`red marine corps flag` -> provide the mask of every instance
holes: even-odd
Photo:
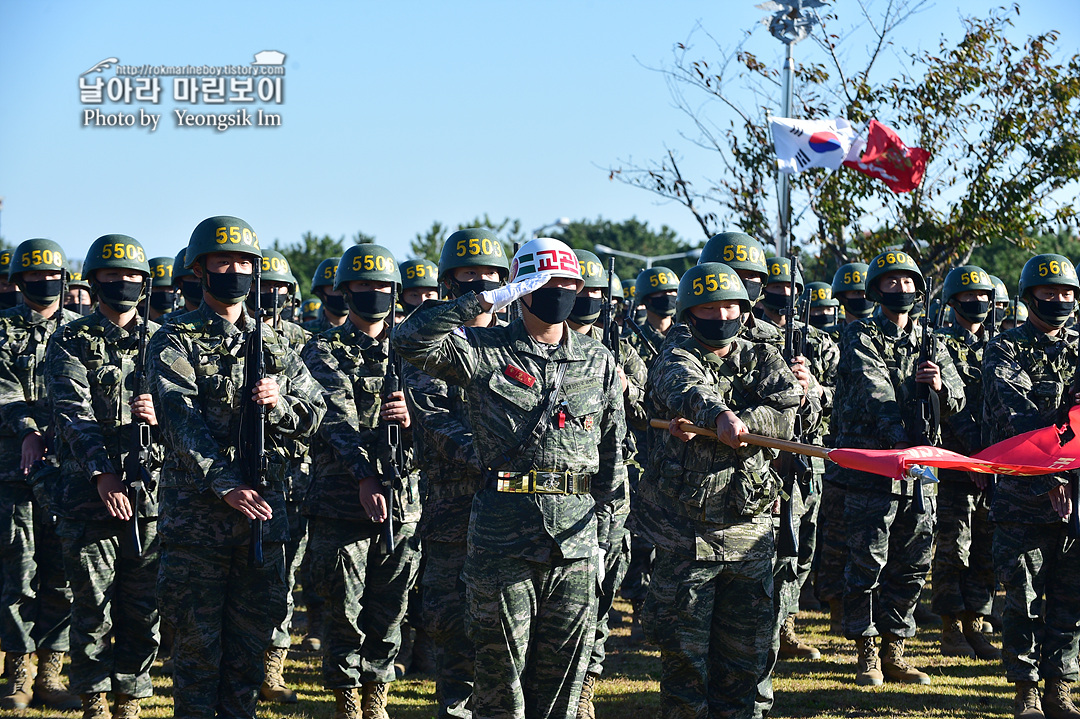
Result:
[[[900,139],[894,130],[876,120],[870,120],[867,140],[857,139],[843,164],[848,167],[883,181],[893,192],[902,193],[912,191],[922,182],[930,152],[920,148],[909,148]]]

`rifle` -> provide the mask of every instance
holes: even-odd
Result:
[[[620,350],[620,334],[619,327],[614,317],[614,310],[611,295],[611,282],[614,275],[614,257],[610,257],[608,267],[608,285],[604,292],[604,298],[602,318],[602,341],[608,348],[614,357],[616,366],[621,365]]]
[[[255,385],[265,376],[263,321],[266,312],[257,301],[254,313],[255,327],[248,337],[245,349],[245,382],[246,400],[241,426],[240,459],[246,475],[246,484],[261,494],[266,491],[269,459],[266,447],[266,407],[256,402],[252,396]],[[251,538],[249,548],[249,566],[260,568],[264,565],[263,546],[263,520],[251,519],[250,524]],[[261,297],[261,261],[254,263],[254,290],[257,297]]]
[[[792,497],[797,485],[803,485],[807,473],[812,470],[801,455],[788,453],[782,461],[781,465],[783,485],[782,489],[786,497],[781,499],[781,509],[777,556],[781,558],[798,557],[798,540],[795,534]],[[797,357],[805,353],[805,330],[797,331],[795,327],[796,310],[795,283],[798,259],[795,249],[792,245],[789,253],[790,289],[785,310],[784,344],[783,357],[789,368]],[[792,441],[801,442],[803,433],[801,417],[796,413]]]
[[[914,443],[934,446],[940,423],[940,401],[938,395],[925,383],[915,382],[915,395],[918,411],[918,422],[917,429],[919,434]],[[923,317],[923,337],[920,343],[919,355],[915,367],[915,372],[925,362],[934,360],[936,354],[934,333],[937,329],[937,320],[931,323],[929,311],[925,311]],[[926,511],[922,480],[916,479],[913,488],[913,500],[915,512],[920,514]],[[927,303],[933,292],[933,279],[927,281],[926,293]]]
[[[647,364],[653,358],[657,357],[659,353],[658,349],[648,337],[644,333],[642,329],[634,319],[633,314],[639,304],[635,303],[627,314],[625,321],[631,329],[634,334],[640,339],[644,347],[649,353],[649,358],[645,360]]]
[[[386,505],[387,516],[382,525],[382,536],[381,553],[388,556],[395,550],[394,529],[394,489],[402,484],[402,476],[401,471],[404,461],[400,422],[383,420],[381,424],[383,435],[383,439],[378,448],[382,477],[381,486]],[[391,312],[387,319],[387,366],[383,386],[383,398],[388,398],[401,389],[401,384],[397,356],[390,339],[395,326],[396,317],[393,310],[396,300],[396,285],[391,287]]]
[[[132,515],[128,523],[129,527],[127,539],[121,551],[130,558],[141,558],[143,553],[138,514],[144,492],[153,487],[153,481],[147,469],[152,441],[150,425],[140,420],[132,422],[129,426],[128,450],[123,463],[123,480],[131,506]],[[133,372],[133,393],[135,397],[147,393],[145,374],[146,356],[150,307],[149,298],[152,287],[152,280],[149,276],[145,281],[144,290],[147,299],[139,330],[138,349]]]
[[[1069,411],[1075,403],[1072,398],[1075,393],[1080,390],[1080,347],[1078,347],[1078,355],[1077,364],[1073,378],[1062,399],[1057,411],[1057,419],[1056,424],[1059,436],[1059,444],[1063,446],[1074,439],[1076,434],[1069,422]],[[1080,484],[1077,471],[1069,471],[1069,491],[1072,504],[1072,512],[1069,518],[1067,534],[1069,538],[1075,540],[1080,539]]]

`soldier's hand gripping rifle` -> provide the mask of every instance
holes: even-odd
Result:
[[[377,450],[381,474],[381,486],[386,506],[386,518],[382,524],[381,533],[382,537],[381,550],[382,555],[390,555],[395,550],[394,527],[394,495],[396,487],[402,486],[402,468],[404,464],[404,452],[401,437],[401,423],[395,420],[381,420],[382,440],[379,444]],[[396,323],[394,308],[396,301],[396,286],[392,286],[390,303],[391,311],[387,319],[387,367],[383,385],[383,397],[385,402],[402,389],[397,357],[390,339]]]
[[[266,446],[266,406],[256,402],[253,395],[254,388],[265,376],[264,338],[263,333],[265,311],[258,300],[254,312],[255,327],[248,336],[245,353],[244,407],[241,426],[240,457],[241,465],[244,469],[246,484],[262,495],[266,490],[269,465],[269,458]],[[262,567],[264,563],[263,548],[263,520],[251,519],[250,526],[249,564],[254,567]],[[254,291],[257,298],[261,298],[261,260],[254,264]]]
[[[620,338],[619,326],[616,321],[611,290],[611,282],[614,275],[615,260],[613,256],[608,259],[608,283],[603,295],[602,329],[602,342],[612,353],[617,367],[621,365],[620,348],[619,344]]]
[[[917,413],[914,444],[932,446],[936,444],[940,423],[940,401],[937,393],[927,383],[915,382],[915,397]],[[928,278],[924,302],[923,327],[923,335],[915,368],[916,373],[924,362],[933,362],[936,355],[936,346],[934,333],[937,329],[936,317],[932,323],[929,308],[929,300],[933,292],[933,281]],[[916,513],[925,513],[926,509],[922,483],[921,479],[915,478],[913,490],[913,505]]]
[[[1077,364],[1070,386],[1066,388],[1065,393],[1058,408],[1056,425],[1059,433],[1058,443],[1063,446],[1074,439],[1076,434],[1069,421],[1069,411],[1076,403],[1074,399],[1076,393],[1080,391],[1080,346],[1078,346]],[[1068,473],[1069,481],[1068,485],[1072,507],[1068,525],[1068,538],[1075,540],[1080,539],[1080,477],[1080,472],[1073,470]]]
[[[796,537],[792,503],[793,494],[797,486],[802,485],[806,475],[811,469],[802,456],[786,452],[781,459],[782,487],[785,497],[781,499],[780,525],[777,549],[777,557],[788,558],[798,556],[798,541]],[[789,369],[796,358],[804,354],[805,329],[795,329],[796,313],[796,271],[798,259],[793,246],[789,255],[790,290],[785,311],[784,342],[783,357]],[[793,441],[802,442],[803,430],[801,416],[796,412],[793,434]]]
[[[122,548],[123,553],[130,558],[142,558],[143,551],[139,521],[139,509],[145,492],[152,489],[152,478],[147,468],[149,461],[152,441],[150,425],[142,420],[133,420],[128,427],[129,434],[123,465],[123,481],[131,508],[131,517],[128,521],[127,537]],[[132,375],[133,396],[137,397],[147,393],[145,368],[150,306],[149,298],[152,287],[152,279],[148,276],[144,284],[146,302],[139,333],[137,354]]]

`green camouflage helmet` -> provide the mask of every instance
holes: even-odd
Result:
[[[301,306],[302,312],[302,316],[307,319],[313,319],[318,316],[319,311],[322,306],[321,300],[317,298],[308,298],[303,301]]]
[[[12,255],[12,251],[10,250],[4,249],[0,251],[0,277],[7,281]]]
[[[448,274],[459,267],[480,266],[494,267],[498,270],[500,280],[505,281],[509,273],[509,264],[502,244],[495,232],[482,228],[466,228],[455,232],[449,236],[442,247],[438,269],[438,282],[445,282]]]
[[[866,297],[873,302],[880,303],[882,299],[878,287],[878,279],[885,274],[896,271],[903,271],[912,275],[914,280],[917,293],[925,293],[926,286],[923,274],[912,258],[902,251],[890,250],[881,253],[870,262],[865,281],[866,285]]]
[[[734,270],[725,264],[714,262],[708,262],[696,265],[687,271],[679,282],[677,300],[677,316],[680,321],[685,322],[685,314],[693,307],[713,302],[733,299],[739,301],[743,314],[749,313],[751,305],[741,279]]]
[[[152,280],[152,287],[161,287],[172,288],[174,280],[173,275],[174,259],[171,257],[155,257],[148,260],[149,269]]]
[[[1025,264],[1021,273],[1019,287],[1019,294],[1022,299],[1029,300],[1029,290],[1034,287],[1044,285],[1066,285],[1080,291],[1080,287],[1075,269],[1071,262],[1062,255],[1054,254],[1040,254],[1029,259]]]
[[[296,287],[297,281],[292,272],[288,261],[283,254],[275,250],[268,249],[263,251],[261,267],[261,281],[274,281],[286,283],[292,287]]]
[[[1010,300],[1008,288],[1002,280],[996,276],[990,275],[990,280],[994,290],[994,295],[992,298],[992,303],[1009,303]]]
[[[235,252],[261,258],[262,253],[257,236],[248,223],[239,218],[231,216],[214,216],[204,220],[197,225],[190,238],[185,256],[185,266],[191,268],[200,257],[207,254],[219,252]]]
[[[645,269],[638,276],[635,283],[634,299],[640,303],[650,294],[679,289],[680,281],[678,276],[672,269],[657,266]]]
[[[942,301],[947,303],[956,295],[969,290],[984,291],[988,293],[988,300],[993,297],[995,290],[990,275],[981,268],[973,265],[965,265],[951,269],[944,279],[942,294]]]
[[[609,290],[610,298],[614,300],[625,300],[625,295],[624,290],[625,282],[620,281],[618,275],[611,272],[609,280]]]
[[[439,285],[438,270],[435,264],[425,259],[410,259],[402,263],[399,267],[402,280],[402,290],[425,288],[437,289]]]
[[[341,257],[332,257],[323,260],[316,269],[313,276],[311,288],[313,292],[317,288],[321,286],[329,286],[334,287],[337,269]]]
[[[835,297],[846,291],[866,291],[866,278],[869,266],[864,263],[847,263],[838,268],[833,278],[831,286],[832,296]]]
[[[840,304],[838,300],[833,298],[832,288],[829,284],[822,282],[812,282],[807,284],[805,293],[809,300],[811,308],[824,307],[836,307]]]
[[[1013,322],[1015,326],[1026,322],[1028,318],[1028,310],[1025,304],[1012,301],[1005,310],[1002,322],[1007,321]]]
[[[136,240],[130,236],[119,234],[109,234],[100,237],[93,242],[87,252],[82,269],[83,276],[89,280],[93,278],[93,273],[99,269],[122,269],[136,271],[149,277],[150,269],[143,246]]]
[[[768,279],[765,285],[780,284],[790,284],[792,280],[791,277],[791,263],[789,257],[771,257],[767,259],[768,275]],[[801,271],[797,266],[795,277],[795,292],[796,296],[801,295],[804,287],[804,283]]]
[[[174,286],[178,286],[183,278],[188,277],[194,277],[194,272],[186,265],[186,247],[180,250],[173,261],[172,268],[172,278]]]
[[[761,274],[763,282],[768,273],[768,268],[764,250],[760,242],[748,235],[741,232],[722,232],[709,239],[702,250],[697,264],[716,262],[725,264],[732,269],[753,272]]]
[[[574,253],[578,260],[580,271],[585,283],[584,289],[598,288],[603,289],[608,289],[608,284],[607,271],[597,256],[593,253],[589,251],[580,249],[574,249]]]
[[[366,243],[349,247],[339,261],[334,282],[334,289],[341,289],[343,285],[356,280],[362,280],[400,284],[401,279],[395,258],[388,248],[375,244]]]
[[[624,299],[628,297],[632,302],[636,296],[636,280],[628,279],[622,281],[622,286]]]
[[[14,252],[10,261],[9,272],[9,279],[13,281],[15,277],[25,271],[42,270],[66,270],[66,256],[59,244],[51,240],[40,238],[35,238],[20,243]]]

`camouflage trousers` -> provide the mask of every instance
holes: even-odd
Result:
[[[903,638],[915,635],[914,609],[930,567],[935,517],[935,497],[925,496],[925,513],[916,513],[912,498],[849,488],[846,494],[845,509],[845,525],[847,529],[849,554],[845,570],[844,633],[848,639],[890,633]]]
[[[287,649],[291,646],[290,626],[294,610],[293,588],[296,582],[296,577],[304,560],[308,540],[307,531],[307,519],[300,512],[301,502],[287,501],[286,507],[289,523],[289,540],[285,545],[286,588],[286,615],[280,625],[274,628],[270,646]]]
[[[153,695],[150,668],[156,656],[160,637],[156,587],[159,549],[156,520],[139,520],[144,552],[142,557],[126,556],[128,526],[119,520],[86,522],[61,520],[58,531],[63,542],[65,571],[72,590],[70,689],[75,694],[115,692],[142,698]]]
[[[469,608],[468,629],[476,654],[473,705],[474,715],[486,719],[561,718],[575,715],[588,663],[595,630],[596,600],[596,560],[554,558],[544,563],[506,557],[470,548],[463,571]]]
[[[10,487],[0,487],[0,559],[3,577],[0,598],[0,649],[8,653],[23,654],[45,649],[64,652],[68,651],[71,592],[64,575],[63,552],[54,522],[30,501],[31,491],[24,486]]]
[[[161,553],[157,590],[161,616],[174,626],[173,661],[173,685],[174,713],[176,717],[211,719],[215,717],[254,717],[259,689],[264,678],[264,654],[274,627],[280,623],[285,604],[285,573],[283,544],[263,541],[264,563],[260,569],[249,565],[249,545],[228,546],[164,545]]]
[[[1051,524],[1022,524],[999,522],[995,529],[993,543],[994,563],[998,579],[1005,590],[1002,639],[1004,667],[1008,681],[1037,681],[1041,679],[1063,679],[1072,683],[1078,680],[1078,641],[1080,637],[1080,547],[1071,539],[1069,551],[1063,551],[1066,544],[1067,526],[1064,522]]]
[[[819,505],[818,524],[817,565],[815,573],[815,589],[819,600],[826,602],[842,599],[844,594],[844,573],[848,554],[846,528],[844,517],[846,488],[826,480],[823,484]],[[831,472],[834,465],[830,465],[827,475]]]
[[[630,557],[630,534],[623,529],[613,531],[610,536],[612,548],[605,557],[605,578],[599,589],[597,600],[597,609],[595,637],[587,671],[589,674],[602,675],[606,640],[610,634],[609,617],[614,598],[626,573]]]
[[[467,555],[467,544],[463,542],[443,542],[423,540],[424,563],[421,581],[422,589],[424,627],[435,646],[437,718],[442,719],[453,717],[468,719],[472,716],[471,705],[475,653],[466,629],[466,588],[461,575]]]
[[[661,649],[660,716],[664,719],[690,719],[719,716],[747,719],[753,716],[758,685],[765,671],[776,628],[773,589],[773,558],[738,562],[705,562],[658,548],[650,590],[644,606],[643,627],[649,640]]]
[[[942,481],[938,487],[938,521],[932,571],[932,610],[939,615],[957,615],[969,610],[980,616],[987,616],[991,610],[996,581],[992,554],[993,525],[989,520],[989,499],[985,491],[981,491],[964,475],[963,479]]]
[[[401,645],[401,624],[406,612],[409,593],[417,578],[420,560],[420,551],[415,522],[396,525],[394,553],[384,555],[381,540],[375,542],[372,525],[360,526],[354,521],[312,517],[309,523],[309,551],[312,557],[311,572],[316,592],[326,599],[324,607],[323,665],[324,685],[329,689],[355,688],[366,682],[392,682],[395,678],[394,662]]]

